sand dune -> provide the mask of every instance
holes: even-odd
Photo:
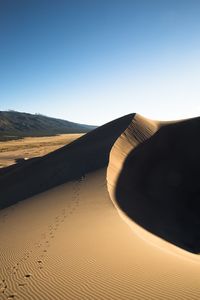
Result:
[[[200,171],[200,162],[199,158],[200,148],[200,142],[198,138],[198,134],[200,126],[200,118],[198,118],[167,124],[159,122],[153,122],[137,115],[127,129],[121,136],[114,145],[110,155],[110,163],[108,169],[108,176],[109,190],[112,198],[118,207],[135,222],[154,234],[187,250],[196,253],[200,253],[200,224],[199,219],[200,205],[198,200],[200,193],[199,185]]]
[[[25,165],[10,171],[3,176],[0,176],[0,187],[1,195],[0,208],[6,207],[17,202],[18,201],[29,197],[58,185],[66,182],[70,180],[74,180],[89,172],[105,167],[108,163],[109,153],[115,141],[126,128],[133,118],[133,113],[117,120],[115,120],[107,124],[92,131],[71,143],[41,158],[34,160],[27,161]]]
[[[199,256],[184,250],[184,242],[180,234],[180,247],[175,246],[175,239],[167,239],[162,222],[159,223],[158,213],[161,208],[153,203],[154,189],[148,203],[141,203],[146,207],[135,206],[146,217],[148,207],[155,210],[155,223],[163,228],[164,236],[148,227],[152,221],[149,216],[142,224],[133,211],[132,202],[137,199],[134,194],[133,174],[128,169],[128,161],[135,167],[141,180],[148,174],[152,177],[148,163],[157,148],[161,135],[164,152],[168,151],[169,138],[174,135],[180,137],[180,132],[188,130],[189,137],[192,131],[181,127],[193,123],[195,132],[199,119],[178,123],[174,126],[145,119],[138,115],[128,115],[96,129],[73,143],[47,156],[1,176],[0,182],[1,200],[1,207],[6,207],[0,211],[0,224],[1,228],[0,245],[0,299],[37,299],[41,300],[70,299],[181,299],[200,299],[200,263]],[[161,194],[162,186],[159,181],[158,192]],[[170,204],[166,211],[167,217],[171,209]],[[172,149],[175,156],[179,149]],[[148,167],[143,170],[142,161]],[[138,166],[133,155],[137,156]],[[184,156],[188,154],[189,146]],[[164,194],[162,201],[166,201]],[[155,176],[155,181],[160,179]],[[159,164],[162,158],[157,160]],[[128,186],[130,180],[131,187]]]

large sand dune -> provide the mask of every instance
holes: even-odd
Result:
[[[196,252],[198,241],[185,245],[191,235],[193,240],[197,238],[198,220],[198,206],[195,201],[198,195],[198,173],[191,173],[194,161],[198,171],[198,142],[189,139],[198,138],[197,132],[199,119],[189,120],[184,122],[168,124],[151,121],[137,115],[129,115],[96,129],[73,143],[38,160],[2,175],[0,181],[1,201],[0,222],[1,226],[0,243],[0,299],[39,299],[43,300],[66,299],[180,299],[200,299],[200,263],[199,256],[190,252]],[[182,202],[178,191],[174,194],[169,191],[172,182],[173,189],[180,188],[180,179],[176,172],[165,186],[165,173],[182,166],[183,161],[190,166],[188,170],[194,179],[188,180],[189,187],[195,189],[196,197],[191,200],[195,210],[185,205],[190,202],[188,197],[184,197]],[[179,218],[173,219],[174,201],[181,210],[179,216],[183,216],[183,222],[179,224]],[[168,155],[167,169],[161,165],[166,160],[161,155]],[[184,145],[185,149],[183,156],[179,153]],[[156,171],[152,172],[152,164],[156,164]],[[169,236],[169,233],[174,227],[175,233]],[[179,173],[185,178],[185,174],[181,169]],[[187,210],[189,221],[185,220]],[[182,143],[183,136],[188,139]],[[169,148],[178,142],[175,148]],[[193,158],[188,162],[188,155]],[[158,201],[163,202],[163,206],[159,205]],[[155,216],[152,220],[152,210]]]
[[[119,136],[127,127],[133,118],[133,113],[117,120],[115,120],[107,124],[92,131],[71,143],[43,157],[36,160],[30,160],[23,166],[12,169],[8,172],[5,172],[5,176],[0,176],[0,189],[1,193],[0,208],[8,206],[15,203],[20,200],[24,199],[66,182],[70,180],[74,180],[89,172],[105,167],[108,163],[109,155],[111,149],[115,141]]]
[[[108,167],[108,183],[111,196],[117,206],[121,208],[124,213],[137,223],[149,231],[189,251],[196,253],[200,253],[200,204],[199,200],[200,194],[200,187],[199,183],[200,177],[200,141],[198,137],[200,128],[200,118],[191,119],[179,122],[172,122],[169,124],[147,120],[137,114],[130,125],[122,134],[114,145],[110,155],[110,163]]]

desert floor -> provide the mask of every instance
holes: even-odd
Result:
[[[5,142],[0,142],[0,168],[8,166],[14,164],[16,159],[23,158],[30,158],[42,156],[59,148],[69,143],[83,135],[84,134],[61,134],[61,135],[46,137],[30,137],[22,139],[9,141]]]

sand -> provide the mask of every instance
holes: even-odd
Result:
[[[17,166],[0,169],[0,189],[1,193],[0,208],[4,208],[17,202],[50,189],[60,184],[79,179],[83,175],[107,166],[109,159],[109,154],[112,147],[116,140],[127,127],[131,121],[134,115],[131,114],[108,123],[84,135],[80,138],[61,148],[42,157],[28,160],[23,165],[17,164]]]
[[[84,134],[61,134],[61,135],[45,137],[29,137],[21,139],[2,142],[0,142],[0,168],[6,167],[11,165],[15,163],[17,159],[24,158],[30,159],[30,158],[43,156],[73,141]]]
[[[57,186],[45,187],[45,191],[37,193],[36,186],[32,184],[34,196],[22,200],[25,194],[21,190],[16,188],[17,196],[21,201],[0,210],[0,299],[39,299],[43,300],[66,299],[156,299],[200,299],[200,263],[199,256],[181,248],[138,225],[126,212],[116,196],[115,190],[118,185],[119,176],[123,173],[124,162],[135,147],[156,134],[160,124],[146,119],[138,115],[134,116],[129,115],[123,119],[117,120],[94,132],[89,134],[74,142],[73,146],[67,146],[63,149],[52,154],[45,159],[52,165],[57,157],[70,157],[69,152],[73,152],[75,156],[82,153],[82,159],[87,164],[81,164],[82,168],[88,167],[89,171],[82,169],[82,175],[74,180],[72,175],[70,180]],[[40,170],[44,163],[43,159],[3,176],[0,182],[0,190],[3,190],[7,204],[12,200],[8,192],[9,187],[3,187],[3,183],[7,185],[25,172],[30,176],[28,169],[33,169],[32,181],[35,177],[36,169]],[[106,127],[107,139],[103,142],[98,140]],[[100,145],[104,151],[100,151],[97,156],[93,158]],[[97,146],[93,144],[97,135]],[[83,161],[77,156],[78,164]],[[79,171],[76,164],[74,173]],[[62,173],[68,174],[65,168]],[[64,177],[57,175],[58,180]],[[124,142],[126,147],[120,148]],[[15,194],[13,194],[13,202],[15,202]],[[3,204],[4,197],[0,200]]]
[[[112,149],[110,156],[110,162],[108,168],[108,186],[112,200],[120,210],[126,219],[130,219],[152,233],[184,249],[197,254],[200,252],[200,224],[199,220],[200,206],[199,201],[200,191],[199,187],[200,171],[200,162],[199,158],[200,148],[200,141],[198,137],[200,126],[200,118],[196,118],[177,122],[166,123],[152,121],[136,115],[129,126],[118,139]],[[128,222],[133,226],[134,222]]]

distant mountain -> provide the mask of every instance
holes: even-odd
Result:
[[[71,133],[85,133],[90,131],[96,128],[96,126],[93,126],[75,123],[61,119],[53,118],[38,114],[31,114],[22,112],[10,111],[0,111],[0,140],[7,140],[30,136],[49,136],[58,134]]]

